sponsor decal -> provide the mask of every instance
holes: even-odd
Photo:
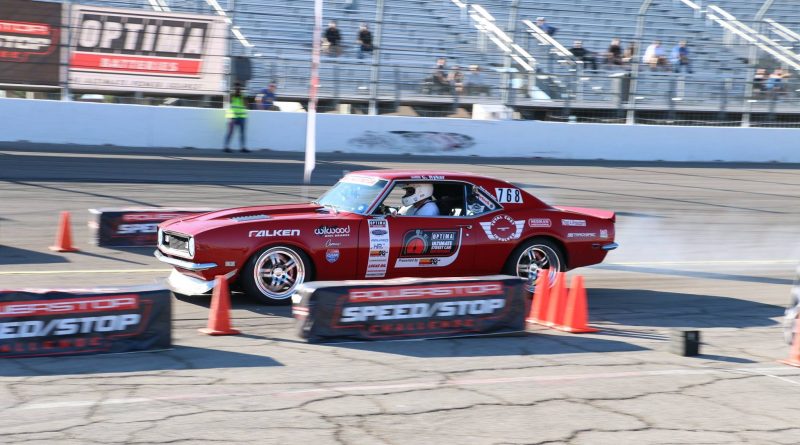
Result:
[[[606,229],[601,229],[599,232],[599,237],[602,239],[606,239],[609,237],[608,234],[608,230]]]
[[[0,83],[58,86],[60,79],[60,31],[62,15],[62,4],[14,0],[1,0],[0,5]]]
[[[462,237],[462,230],[424,230],[419,229],[406,232],[404,236],[400,255],[395,264],[397,268],[416,267],[442,267],[450,265],[457,259]]]
[[[489,199],[481,193],[476,193],[475,195],[480,202],[487,208],[492,211],[495,207],[495,204]]]
[[[562,219],[561,222],[562,226],[577,227],[586,227],[586,221],[584,220],[570,219]]]
[[[520,190],[516,188],[495,188],[495,197],[499,203],[506,203],[519,204],[523,203],[523,198]]]
[[[105,89],[128,89],[140,91],[188,90],[211,92],[220,92],[223,66],[225,24],[222,18],[206,16],[175,13],[167,11],[148,11],[75,5],[73,9],[73,29],[75,34],[69,63],[71,83],[83,86]]]
[[[531,228],[548,228],[552,226],[552,221],[548,218],[530,218],[528,221],[528,226]]]
[[[339,260],[340,256],[340,252],[339,249],[328,249],[326,252],[326,260],[330,263],[334,263]]]
[[[596,238],[598,234],[594,233],[568,233],[567,237],[570,238]]]
[[[236,266],[236,262],[234,261],[225,261],[224,263],[225,267],[234,267]]]
[[[318,236],[329,237],[349,237],[351,232],[351,226],[348,225],[343,227],[335,226],[321,226],[314,230],[314,234]]]
[[[385,247],[390,245],[389,226],[388,220],[383,218],[368,219],[369,235],[369,253],[366,273],[365,278],[377,278],[385,276],[389,261],[389,250]]]
[[[342,243],[334,241],[331,239],[326,239],[324,246],[327,248],[340,247]]]
[[[495,216],[491,221],[485,222],[480,222],[481,226],[489,239],[495,241],[499,241],[504,242],[519,239],[522,233],[525,224],[525,220],[515,220],[506,214]]]
[[[296,229],[268,229],[264,230],[253,230],[249,231],[249,238],[273,237],[277,237],[279,236],[283,237],[300,236],[300,230]]]
[[[121,352],[169,346],[170,298],[168,291],[158,291],[110,295],[98,294],[82,295],[60,292],[35,293],[10,291],[0,293],[0,357],[21,357],[106,352]]]

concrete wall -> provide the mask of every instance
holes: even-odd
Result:
[[[397,153],[540,157],[571,159],[706,161],[800,162],[800,129],[696,127],[558,123],[535,121],[481,121],[460,119],[322,114],[318,116],[317,149],[321,152]],[[225,128],[224,110],[215,109],[158,107],[12,99],[0,99],[0,140],[64,144],[111,145],[137,147],[190,147],[208,149],[221,149]],[[251,111],[247,131],[249,148],[291,151],[303,151],[305,144],[305,113]]]

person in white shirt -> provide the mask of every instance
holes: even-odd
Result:
[[[667,61],[666,54],[663,48],[660,41],[655,41],[650,45],[648,46],[643,57],[643,62],[650,65],[651,69],[655,70],[659,67],[667,67]]]
[[[407,191],[401,200],[404,206],[398,212],[399,215],[408,216],[439,216],[440,212],[438,206],[433,200],[433,184],[409,184],[403,188]]]

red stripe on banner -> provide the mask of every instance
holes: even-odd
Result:
[[[86,69],[100,71],[116,72],[185,75],[200,75],[201,60],[179,59],[109,54],[102,54],[74,52],[69,66],[74,69]]]
[[[0,33],[8,33],[30,35],[43,35],[45,36],[50,34],[50,27],[46,24],[26,22],[4,21],[0,21]]]
[[[0,303],[0,317],[24,317],[46,315],[71,314],[82,313],[115,311],[135,309],[139,308],[139,294],[125,294],[123,295],[80,297],[63,299],[22,301]]]
[[[358,288],[349,290],[349,301],[353,303],[412,300],[439,299],[453,298],[478,297],[504,294],[502,282],[477,282],[475,283],[464,283],[421,285],[397,287]]]

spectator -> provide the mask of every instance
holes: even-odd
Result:
[[[582,45],[582,41],[575,40],[573,46],[570,51],[576,59],[582,61],[584,64],[589,63],[591,64],[591,70],[596,72],[597,66],[596,59],[591,51],[586,50]]]
[[[466,89],[466,93],[469,95],[473,95],[484,94],[489,95],[489,87],[479,65],[471,65],[469,68],[469,72],[466,77],[465,81]]]
[[[622,65],[623,61],[623,52],[621,44],[619,38],[613,38],[607,50],[606,55],[606,63],[610,65]]]
[[[681,40],[678,45],[673,48],[671,54],[670,58],[674,68],[674,73],[679,73],[684,66],[689,75],[693,73],[690,62],[689,51],[686,40]]]
[[[663,48],[660,41],[656,40],[646,49],[643,59],[643,62],[650,65],[651,69],[655,70],[661,67],[667,67],[668,64],[664,49]]]
[[[337,57],[341,54],[341,35],[339,30],[335,21],[331,20],[329,23],[329,25],[324,34],[325,39],[327,42],[328,51]]]
[[[766,69],[762,68],[758,68],[754,76],[753,81],[753,91],[754,97],[762,97],[766,91],[766,84],[768,77]]]
[[[233,151],[229,147],[230,141],[234,131],[235,127],[239,127],[240,145],[240,151],[244,153],[251,152],[246,148],[245,125],[248,113],[247,110],[247,103],[246,99],[241,92],[241,84],[236,83],[234,91],[230,97],[230,103],[225,115],[228,120],[228,126],[227,133],[225,137],[224,148],[223,152],[229,152]]]
[[[635,42],[630,42],[624,52],[622,60],[623,64],[628,63],[632,63],[637,57],[637,48]]]
[[[373,40],[371,32],[370,32],[366,23],[362,23],[360,26],[360,30],[358,36],[357,43],[360,45],[358,58],[361,59],[363,58],[365,52],[373,52]]]
[[[281,111],[274,103],[276,96],[275,92],[276,90],[276,85],[274,82],[269,84],[268,88],[262,89],[257,99],[258,108],[262,110]]]
[[[774,96],[778,94],[786,91],[786,86],[784,80],[789,77],[789,74],[784,72],[780,67],[774,70],[767,80],[766,87],[767,91]]]
[[[448,77],[446,63],[446,59],[443,57],[438,57],[437,63],[431,76],[426,79],[426,86],[429,93],[438,94],[451,94],[451,86]]]
[[[459,66],[455,65],[450,72],[448,76],[448,80],[450,84],[453,91],[458,95],[462,95],[464,90],[464,75]]]
[[[555,35],[557,28],[547,23],[545,17],[538,17],[536,20],[536,25],[543,31],[551,37]]]

